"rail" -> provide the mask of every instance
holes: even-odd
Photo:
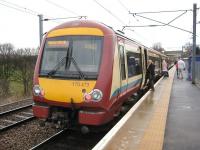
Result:
[[[16,126],[28,121],[29,121],[35,118],[32,113],[31,111],[32,111],[31,109],[32,105],[25,105],[27,106],[20,107],[7,111],[0,113],[0,130],[1,132],[9,129]]]

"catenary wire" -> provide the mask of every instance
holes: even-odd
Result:
[[[121,23],[124,25],[126,24],[118,17],[109,10],[102,5],[101,3],[96,0],[93,1],[96,3],[101,7],[107,12]]]
[[[162,11],[158,11],[144,12],[138,12],[134,13],[130,12],[130,14],[145,14],[149,13],[147,14],[156,13],[169,13],[178,12],[189,11],[193,11],[193,9],[187,9],[183,10],[172,10]],[[197,9],[199,9],[198,7]]]
[[[163,25],[167,25],[167,26],[181,30],[186,32],[194,34],[192,32],[185,29],[183,29],[179,27],[174,26],[169,24],[164,23],[160,21],[153,19],[143,16],[137,14],[137,16],[135,13],[136,16],[149,20],[159,23]]]
[[[67,12],[75,15],[80,16],[80,15],[75,12],[60,5],[56,3],[49,0],[47,0],[45,1],[52,5],[56,6],[56,7],[61,9]]]
[[[37,16],[42,13],[38,12],[37,12],[28,8],[24,7],[14,3],[9,2],[4,0],[0,0],[0,1],[4,3],[0,3],[0,5],[2,5],[8,8],[10,8],[14,10],[21,11],[19,12],[27,13],[31,15],[39,17]],[[49,19],[53,18],[47,15],[44,15],[44,17],[48,17]],[[62,22],[54,21],[53,19],[53,22],[57,23],[61,23]]]
[[[123,30],[127,27],[153,27],[164,26],[168,25],[176,20],[185,14],[187,11],[184,12],[173,19],[167,23],[161,25],[159,24],[155,24],[145,25],[131,26],[132,25],[127,26],[123,26]]]
[[[31,14],[29,15],[37,16],[37,14],[29,12],[24,9],[19,8],[15,7],[2,3],[0,3],[0,5],[2,5],[8,8],[10,8],[21,12]]]
[[[129,12],[129,9],[120,1],[122,0],[118,0],[119,4],[128,12]]]

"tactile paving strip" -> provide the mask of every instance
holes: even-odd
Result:
[[[162,150],[164,137],[165,128],[167,116],[168,108],[171,92],[173,80],[174,78],[175,68],[172,68],[169,73],[169,78],[168,78],[163,81],[165,86],[164,90],[162,94],[161,99],[157,104],[152,118],[144,132],[144,134],[137,148],[139,150]]]

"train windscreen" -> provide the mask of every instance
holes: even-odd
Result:
[[[45,46],[43,52],[41,64],[40,69],[40,76],[62,77],[67,78],[87,78],[85,79],[97,78],[98,73],[99,69],[102,50],[103,37],[95,36],[64,36],[62,37],[58,37],[48,38],[45,43]]]

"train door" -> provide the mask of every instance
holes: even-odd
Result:
[[[142,88],[144,86],[146,74],[147,67],[147,63],[148,57],[147,50],[145,47],[143,51],[142,49],[142,54],[143,64],[142,75],[143,73],[142,79],[143,77],[142,81],[143,80],[142,84]]]
[[[141,65],[142,69],[141,72],[142,74],[141,87],[143,87],[145,81],[146,69],[146,64],[145,53],[145,49],[144,49],[141,47],[139,47],[141,56]]]
[[[120,67],[119,65],[120,71],[120,91],[119,89],[120,96],[122,96],[126,93],[127,87],[127,81],[126,66],[126,62],[125,64],[126,60],[125,53],[124,45],[119,45],[119,49],[118,47],[119,53],[119,63]]]
[[[145,63],[145,71],[147,67],[148,54],[147,56],[147,49],[145,47],[144,51],[144,55]]]

